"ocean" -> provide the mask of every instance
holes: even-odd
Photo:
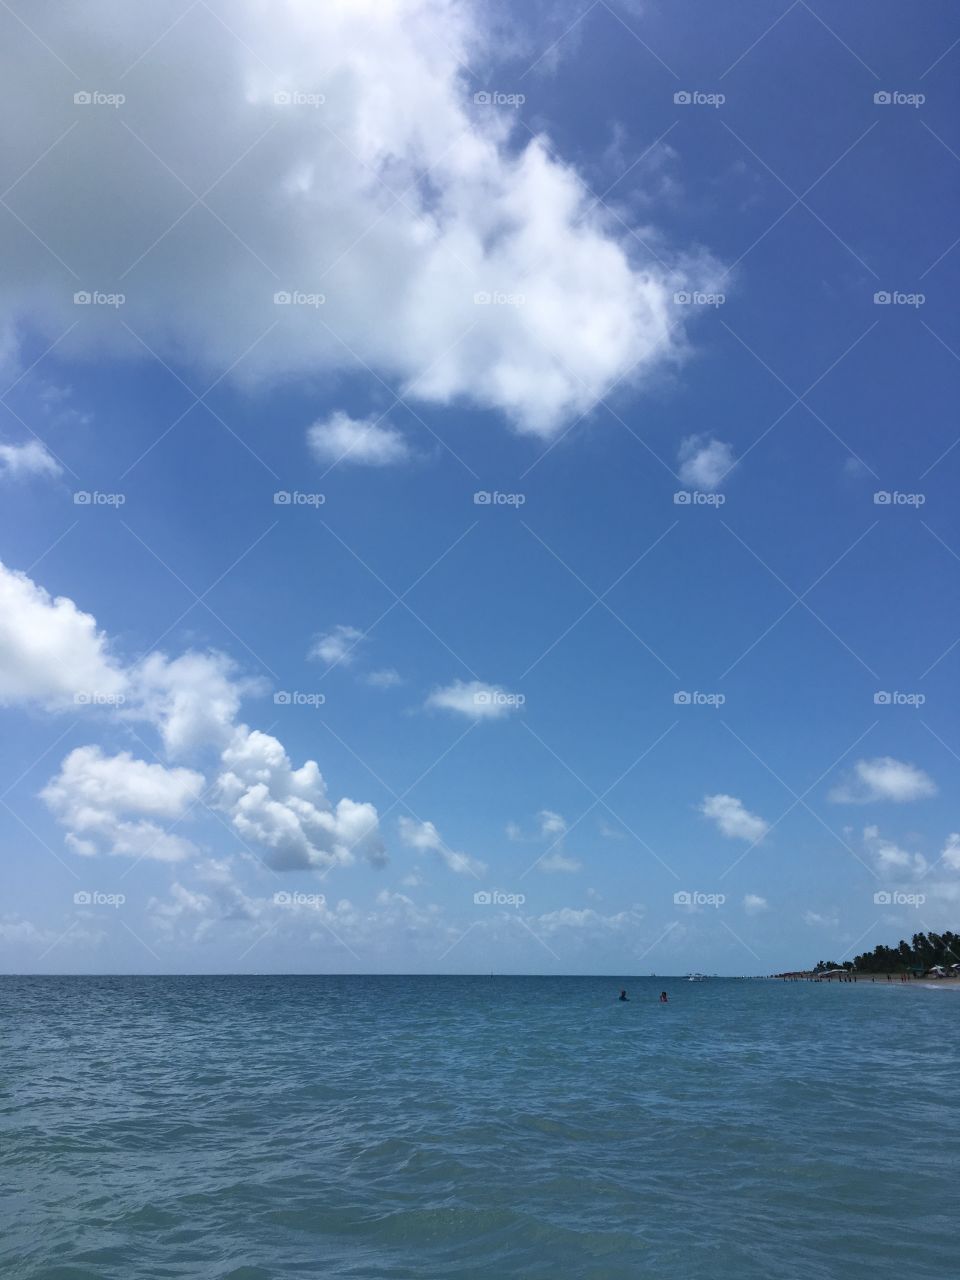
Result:
[[[456,1278],[756,1280],[938,1280],[957,1271],[957,1174],[960,1167],[960,993],[866,982],[838,985],[723,979],[694,983],[675,978],[266,976],[258,977],[0,977],[0,1275],[6,1280],[334,1280],[450,1280]]]

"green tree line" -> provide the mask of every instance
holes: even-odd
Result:
[[[920,968],[925,971],[936,965],[947,967],[960,962],[960,936],[950,930],[942,934],[932,933],[915,933],[910,942],[902,939],[896,947],[877,945],[873,951],[866,952],[842,963],[820,960],[815,967],[816,972],[842,968],[855,973],[906,972]]]

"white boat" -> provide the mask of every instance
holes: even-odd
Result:
[[[692,973],[687,975],[687,980],[691,982],[707,981],[707,975],[700,973]]]

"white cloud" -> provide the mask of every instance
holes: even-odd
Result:
[[[749,893],[744,896],[743,903],[744,910],[749,914],[758,914],[768,909],[768,903],[766,899],[758,895]]]
[[[10,913],[0,916],[0,943],[20,945],[49,945],[57,940],[59,934],[52,930],[42,928],[14,913]]]
[[[894,843],[881,837],[878,826],[869,826],[864,829],[863,835],[865,847],[874,858],[878,872],[885,876],[893,876],[907,872],[917,875],[924,875],[928,864],[922,854],[910,852],[901,848]]]
[[[323,463],[352,463],[370,466],[386,466],[404,461],[410,456],[405,437],[395,428],[374,416],[364,419],[355,419],[342,412],[336,412],[325,420],[314,423],[307,431],[308,444],[314,456]]]
[[[619,932],[629,928],[634,928],[642,920],[643,909],[634,905],[632,908],[610,915],[604,915],[592,908],[577,909],[566,907],[537,916],[532,923],[534,928],[547,934],[554,934],[562,930],[591,931],[602,933]]]
[[[190,842],[162,828],[156,820],[171,822],[182,817],[203,792],[203,775],[184,768],[170,768],[133,758],[128,751],[106,757],[98,746],[84,746],[71,751],[62,763],[60,771],[45,787],[40,795],[62,825],[69,828],[65,843],[76,853],[88,856],[101,852],[164,861],[178,861],[193,851]]]
[[[567,854],[559,848],[539,859],[536,865],[537,870],[546,873],[573,873],[582,870],[582,863],[577,859]]]
[[[0,443],[0,479],[9,478],[13,479],[33,475],[43,475],[53,477],[61,474],[62,468],[41,442],[36,440],[18,444],[8,444]]]
[[[400,686],[404,680],[394,668],[383,668],[369,672],[365,678],[365,682],[375,688],[385,689]]]
[[[852,777],[833,788],[828,798],[839,803],[864,803],[888,801],[899,803],[908,802],[931,797],[937,794],[936,784],[923,770],[912,764],[899,761],[889,756],[856,761]]]
[[[561,836],[566,833],[568,825],[563,816],[558,813],[544,809],[538,815],[542,836]]]
[[[947,838],[943,849],[941,853],[941,858],[945,865],[952,870],[960,871],[960,833],[951,833]]]
[[[3,80],[22,109],[0,126],[8,172],[22,175],[46,149],[45,160],[15,192],[17,217],[37,233],[19,235],[4,294],[9,315],[54,337],[79,318],[60,346],[64,354],[105,346],[143,354],[109,306],[74,307],[63,286],[63,260],[89,289],[125,279],[123,318],[161,357],[188,358],[217,378],[240,359],[231,376],[259,384],[296,374],[324,377],[362,361],[408,397],[440,403],[465,401],[502,412],[522,430],[546,435],[588,409],[619,380],[635,388],[684,351],[683,326],[697,309],[672,306],[675,289],[709,289],[717,269],[698,252],[674,251],[653,227],[640,228],[653,256],[586,191],[575,168],[555,157],[547,137],[529,137],[514,113],[473,106],[475,86],[466,73],[496,36],[486,8],[460,0],[369,0],[332,4],[234,0],[227,28],[202,5],[186,11],[180,0],[160,0],[147,8],[93,0],[81,9],[56,4],[31,13],[32,33],[13,28],[2,57]],[[72,65],[96,69],[99,84],[123,87],[123,108],[73,107],[76,81],[49,48],[70,48]],[[274,291],[313,296],[314,302],[273,305]],[[523,301],[476,305],[480,291]],[[71,123],[77,135],[49,148]]]
[[[112,659],[106,638],[92,616],[80,612],[70,598],[52,598],[24,575],[0,568],[0,702],[36,700],[56,711],[75,699],[124,698],[122,716],[148,720],[159,730],[168,756],[175,759],[214,749],[222,755],[214,795],[240,837],[267,847],[271,864],[288,867],[322,867],[353,862],[355,850],[377,865],[384,860],[376,808],[346,797],[330,805],[317,764],[312,760],[295,770],[278,739],[235,723],[243,694],[258,689],[261,682],[238,679],[232,661],[222,654],[188,652],[173,660],[158,652],[125,671]],[[72,752],[42,794],[60,822],[69,828],[67,843],[75,852],[88,855],[101,851],[176,862],[194,850],[189,840],[164,831],[154,819],[176,819],[205,784],[202,774],[135,759],[127,752],[107,758],[97,746],[87,746]]]
[[[371,805],[343,798],[333,808],[328,800],[325,783],[315,761],[309,760],[296,770],[278,739],[240,724],[222,756],[222,770],[215,784],[215,805],[227,815],[239,837],[269,849],[268,863],[276,869],[317,868],[352,864],[358,852],[376,866],[384,860],[377,810]]]
[[[317,636],[314,640],[308,654],[309,658],[322,661],[330,666],[339,665],[349,666],[354,660],[356,646],[364,639],[364,633],[352,626],[340,624],[327,633]]]
[[[839,922],[835,911],[829,914],[819,913],[808,909],[803,916],[804,922],[812,927],[820,927],[835,928]]]
[[[732,448],[729,444],[701,435],[694,435],[684,439],[681,444],[678,457],[679,468],[678,473],[682,482],[700,490],[711,491],[716,490],[736,463]]]
[[[486,864],[464,853],[453,850],[443,841],[435,825],[429,821],[419,821],[402,815],[398,822],[401,838],[405,844],[419,851],[428,851],[436,853],[445,862],[449,869],[459,874],[478,876],[486,871]]]
[[[175,758],[193,754],[209,745],[222,750],[230,740],[243,693],[259,687],[257,682],[238,680],[235,663],[224,654],[189,651],[172,661],[160,653],[149,654],[132,673],[131,680],[135,692],[131,715],[145,716],[158,726],[168,755]]]
[[[722,835],[731,838],[739,838],[755,843],[764,837],[768,829],[768,825],[762,818],[749,812],[738,798],[723,794],[707,795],[700,807],[700,812],[715,822]]]
[[[126,690],[127,678],[110,653],[107,640],[91,615],[81,612],[69,597],[53,597],[25,575],[0,564],[0,705],[35,702],[54,710],[77,704],[77,699],[115,698]]]
[[[436,689],[427,698],[425,707],[449,710],[479,721],[503,718],[522,705],[522,696],[510,693],[500,686],[476,680],[468,682],[456,680],[449,685]]]

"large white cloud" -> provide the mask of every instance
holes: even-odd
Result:
[[[134,758],[128,751],[107,757],[98,746],[84,746],[71,751],[63,762],[60,771],[40,793],[60,823],[69,828],[67,844],[76,854],[91,855],[100,852],[166,861],[178,861],[193,851],[191,843],[158,824],[158,820],[169,822],[182,817],[203,792],[204,776],[186,768],[170,768]]]
[[[896,802],[903,803],[931,797],[937,794],[936,783],[918,766],[887,756],[870,759],[862,759],[856,762],[852,776],[832,789],[829,796],[832,801],[842,803]]]
[[[240,725],[222,756],[222,770],[216,782],[215,803],[228,817],[239,836],[267,848],[269,864],[277,868],[325,868],[353,863],[358,852],[377,866],[384,862],[377,810],[372,805],[343,798],[333,807],[328,800],[325,784],[316,762],[309,759],[301,768],[295,770],[281,743],[271,735]]]
[[[0,563],[0,705],[35,702],[54,709],[123,697],[128,684],[127,677],[110,652],[107,639],[90,614],[82,612],[70,598],[52,596],[24,574],[10,569]]]
[[[223,654],[189,651],[172,660],[160,653],[150,654],[133,669],[131,682],[135,692],[135,704],[130,714],[149,718],[157,725],[168,753],[173,759],[193,754],[209,746],[223,749],[230,740],[243,694],[251,684],[238,678],[235,664]]]
[[[156,652],[125,668],[111,654],[107,638],[91,615],[83,613],[67,596],[55,599],[25,575],[0,567],[0,702],[36,702],[55,711],[82,701],[122,706],[121,719],[150,722],[158,732],[169,759],[219,756],[213,795],[239,836],[267,848],[269,862],[286,867],[321,868],[352,862],[358,852],[376,865],[384,861],[377,810],[371,805],[345,798],[332,805],[316,763],[311,760],[295,770],[280,741],[236,722],[243,695],[259,686],[238,676],[234,663],[223,654],[188,652],[173,659]],[[41,795],[62,825],[68,828],[67,843],[75,852],[90,855],[101,851],[173,861],[192,851],[191,842],[157,824],[181,819],[204,787],[204,775],[191,769],[147,763],[124,752],[108,757],[94,744],[72,750]]]
[[[30,8],[30,32],[11,21],[0,60],[8,99],[19,106],[0,121],[6,172],[12,176],[9,267],[0,316],[59,337],[74,319],[81,323],[62,340],[60,354],[105,346],[144,355],[120,318],[166,359],[186,358],[216,378],[240,359],[232,376],[256,382],[292,374],[371,368],[406,395],[440,403],[460,400],[502,411],[522,430],[549,435],[620,381],[640,383],[663,361],[682,354],[688,308],[673,306],[675,289],[710,288],[714,269],[701,252],[673,251],[649,225],[639,228],[650,251],[604,210],[543,136],[531,136],[512,109],[476,105],[464,67],[483,51],[486,10],[465,0],[234,1],[218,20],[209,6],[165,0],[146,6],[102,0],[75,7],[64,0],[42,0]],[[77,290],[125,295],[122,305],[72,303]],[[76,91],[125,95],[123,104],[73,103]]]

